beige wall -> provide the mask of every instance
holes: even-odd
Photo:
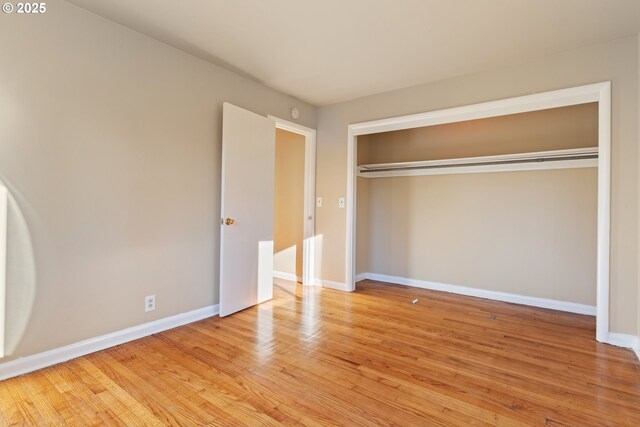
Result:
[[[615,332],[635,334],[638,323],[637,305],[638,279],[638,173],[638,38],[633,37],[587,47],[528,62],[381,94],[319,108],[318,112],[317,195],[331,201],[346,194],[347,124],[471,104],[604,81],[612,81],[612,177],[610,305],[611,330]],[[317,275],[323,279],[341,282],[345,282],[345,249],[346,211],[330,203],[317,210],[316,233],[322,236],[322,245],[318,249]]]
[[[35,17],[1,16],[0,35],[0,178],[10,189],[14,198],[10,206],[9,233],[7,360],[31,354],[142,323],[218,303],[221,123],[224,100],[262,114],[286,117],[294,104],[301,110],[301,124],[315,128],[315,108],[64,2],[50,1],[45,15]],[[143,309],[145,295],[157,295],[157,310],[146,314]]]
[[[597,168],[425,176],[368,179],[368,272],[375,273],[592,305],[596,304],[596,244]]]
[[[305,163],[305,136],[278,129],[276,129],[275,199],[274,230],[274,271],[296,275],[300,279],[302,275],[302,260],[304,233],[304,185]]]
[[[445,159],[449,158],[483,156],[587,147],[596,147],[598,143],[598,103],[590,103],[579,105],[447,124],[375,134],[369,136],[369,163],[377,163]]]

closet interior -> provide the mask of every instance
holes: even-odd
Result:
[[[357,142],[356,269],[357,277],[421,287],[453,286],[579,304],[596,308],[597,183],[598,149],[598,103],[588,103],[579,105],[396,131],[359,136]]]

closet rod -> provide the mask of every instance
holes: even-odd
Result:
[[[466,163],[452,163],[428,165],[411,165],[383,168],[378,167],[374,168],[370,168],[365,166],[361,167],[360,173],[381,172],[389,171],[410,170],[435,169],[440,168],[449,168],[453,166],[458,167],[483,166],[513,164],[534,163],[560,161],[573,160],[596,159],[598,158],[598,154],[592,154],[590,155],[554,157],[549,157],[533,158],[517,160],[491,161],[482,161]]]
[[[365,164],[358,167],[360,173],[430,169],[472,166],[483,166],[517,164],[550,162],[555,161],[587,160],[598,158],[598,147],[589,147],[587,148],[582,148],[512,154],[445,159],[438,160],[416,161],[393,163]]]

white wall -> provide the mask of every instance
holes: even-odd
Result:
[[[44,16],[3,15],[0,30],[0,147],[0,178],[11,190],[8,279],[7,360],[42,351],[156,319],[218,303],[218,265],[222,102],[227,101],[262,114],[286,117],[294,104],[301,110],[301,124],[315,127],[315,108],[64,2],[51,0]],[[157,295],[157,311],[147,313],[143,311],[144,295]]]

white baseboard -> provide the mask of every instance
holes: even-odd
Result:
[[[364,280],[366,279],[392,283],[421,288],[489,299],[532,306],[588,315],[596,316],[596,307],[588,305],[555,300],[487,290],[420,280],[372,273],[362,273],[357,276],[357,280]]]
[[[634,351],[634,352],[640,361],[640,339],[639,337],[628,334],[609,332],[606,342],[607,343],[615,346],[628,348]]]
[[[300,276],[296,276],[295,274],[277,271],[273,271],[273,277],[276,278],[284,280],[292,281],[297,282],[302,282],[302,278]]]
[[[21,375],[92,353],[154,334],[219,314],[219,305],[218,304],[179,314],[147,323],[139,325],[51,350],[21,358],[0,364],[0,381],[9,378]]]
[[[360,273],[356,275],[355,280],[357,282],[368,279],[370,273],[366,273]]]
[[[323,287],[341,291],[350,292],[351,290],[347,288],[346,284],[344,283],[331,281],[327,280],[319,279],[315,278],[313,282],[314,287],[315,286],[321,286]]]

